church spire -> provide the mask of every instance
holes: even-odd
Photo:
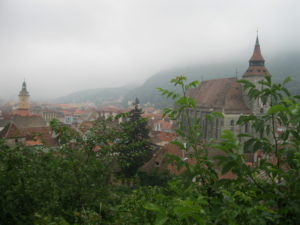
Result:
[[[249,66],[247,70],[244,74],[243,77],[250,77],[257,76],[261,77],[265,76],[270,75],[268,71],[265,67],[265,61],[261,53],[260,45],[258,35],[257,33],[255,44],[253,53],[249,61]]]
[[[22,84],[22,88],[19,94],[19,96],[29,96],[29,92],[27,90],[25,79]]]
[[[251,62],[255,64],[255,63],[259,63],[263,65],[264,65],[265,60],[264,59],[261,53],[261,51],[259,41],[258,35],[257,34],[255,45],[253,54],[249,61],[250,65],[251,63]]]

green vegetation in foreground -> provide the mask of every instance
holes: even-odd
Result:
[[[93,224],[130,225],[153,224],[159,225],[168,224],[176,225],[213,224],[221,225],[226,224],[300,224],[300,97],[291,95],[283,85],[272,83],[270,76],[261,82],[265,88],[258,91],[254,85],[246,81],[240,81],[253,99],[261,98],[265,102],[272,103],[269,111],[263,117],[244,116],[239,119],[238,124],[250,123],[259,135],[259,138],[245,134],[240,136],[247,137],[247,141],[242,145],[230,131],[225,131],[220,142],[202,143],[197,122],[185,116],[186,109],[196,107],[195,101],[184,94],[188,89],[197,85],[196,81],[188,84],[185,77],[178,77],[170,81],[184,92],[180,95],[168,90],[160,89],[163,94],[174,99],[176,108],[165,109],[165,114],[177,122],[178,126],[176,132],[181,136],[180,141],[175,142],[178,146],[187,151],[197,162],[191,166],[181,159],[170,155],[170,159],[187,168],[181,176],[172,176],[155,171],[147,178],[145,174],[140,174],[137,169],[147,159],[152,150],[144,120],[140,117],[142,112],[131,112],[123,117],[128,118],[120,126],[112,121],[97,121],[92,129],[83,137],[56,121],[52,121],[52,126],[58,135],[61,145],[58,149],[34,148],[22,146],[7,147],[2,139],[0,142],[0,218],[1,224],[59,224],[63,225],[74,224]],[[242,151],[245,147],[255,150],[261,149],[266,153],[274,154],[278,160],[274,164],[262,159],[257,167],[247,167]],[[236,180],[219,179],[213,161],[207,157],[207,149],[212,147],[224,152],[226,156],[217,158],[223,174],[231,170],[236,176]],[[279,134],[275,133],[274,123],[286,128]],[[223,116],[218,113],[208,116]],[[95,146],[100,147],[100,151],[95,151]],[[186,118],[185,123],[181,124],[182,118]],[[270,141],[268,136],[272,136],[274,141]]]

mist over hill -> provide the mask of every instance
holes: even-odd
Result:
[[[167,99],[156,90],[158,87],[176,90],[170,83],[171,79],[179,75],[187,76],[189,81],[198,80],[198,81],[228,77],[236,77],[241,78],[248,67],[248,62],[243,59],[226,63],[201,65],[195,65],[191,66],[174,68],[169,70],[162,71],[150,77],[140,86],[128,86],[117,88],[105,88],[86,90],[81,91],[56,99],[56,102],[64,103],[71,102],[93,102],[97,105],[102,105],[108,103],[108,102],[113,104],[127,106],[128,101],[130,101],[138,97],[142,105],[143,104],[147,104],[160,108],[166,107],[172,105],[172,100]],[[293,94],[300,94],[300,52],[281,54],[277,56],[267,57],[266,66],[272,75],[275,82],[281,82],[286,76],[291,76],[293,80],[287,86]]]
[[[138,97],[142,104],[150,103],[159,108],[172,105],[172,100],[167,99],[156,90],[157,87],[165,88],[175,90],[173,86],[169,83],[171,79],[179,75],[187,76],[189,81],[197,80],[199,81],[219,78],[232,77],[236,77],[241,78],[248,67],[248,63],[243,61],[230,62],[230,63],[193,66],[182,68],[178,68],[166,71],[159,72],[151,77],[140,87],[129,91],[123,100],[126,101]],[[296,53],[291,53],[273,57],[266,62],[266,66],[269,70],[273,77],[274,82],[281,82],[284,78],[288,76],[292,77],[292,82],[288,83],[287,86],[293,94],[300,94],[300,52]]]
[[[125,86],[116,88],[104,88],[92,89],[84,90],[69,94],[69,95],[57,98],[54,101],[58,103],[71,103],[88,102],[92,102],[96,104],[98,106],[104,105],[108,103],[114,103],[115,105],[119,105],[122,103],[124,96],[129,92],[127,91],[134,90],[137,86],[135,85],[127,85],[129,86]]]

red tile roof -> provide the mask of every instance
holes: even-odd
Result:
[[[157,143],[164,142],[170,142],[174,140],[177,136],[176,133],[173,133],[161,131],[153,131],[152,134],[152,140],[153,142],[159,144]]]
[[[10,122],[10,123],[7,127],[4,132],[1,132],[3,138],[8,139],[22,138],[26,138],[26,142],[30,145],[34,145],[34,143],[38,144],[39,146],[42,142],[43,143],[47,146],[54,146],[58,145],[58,144],[57,140],[53,137],[52,136],[52,131],[50,127],[39,127],[23,128],[19,128],[12,122]]]

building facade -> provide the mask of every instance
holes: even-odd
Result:
[[[241,126],[236,123],[241,115],[263,115],[268,109],[268,104],[264,105],[260,99],[252,100],[247,96],[241,84],[237,82],[239,78],[233,77],[225,78],[220,79],[208,80],[201,82],[199,86],[190,90],[189,96],[195,99],[197,104],[197,109],[190,109],[188,113],[193,118],[198,118],[204,139],[216,138],[214,139],[219,139],[223,130],[232,130],[235,135],[242,133],[254,134],[254,131],[249,124]],[[255,84],[257,88],[263,88],[258,82],[271,75],[265,66],[265,61],[261,53],[258,36],[256,40],[253,53],[249,61],[249,67],[243,75],[242,79],[248,80]],[[212,112],[222,112],[225,118],[214,118],[210,120],[206,117]]]

